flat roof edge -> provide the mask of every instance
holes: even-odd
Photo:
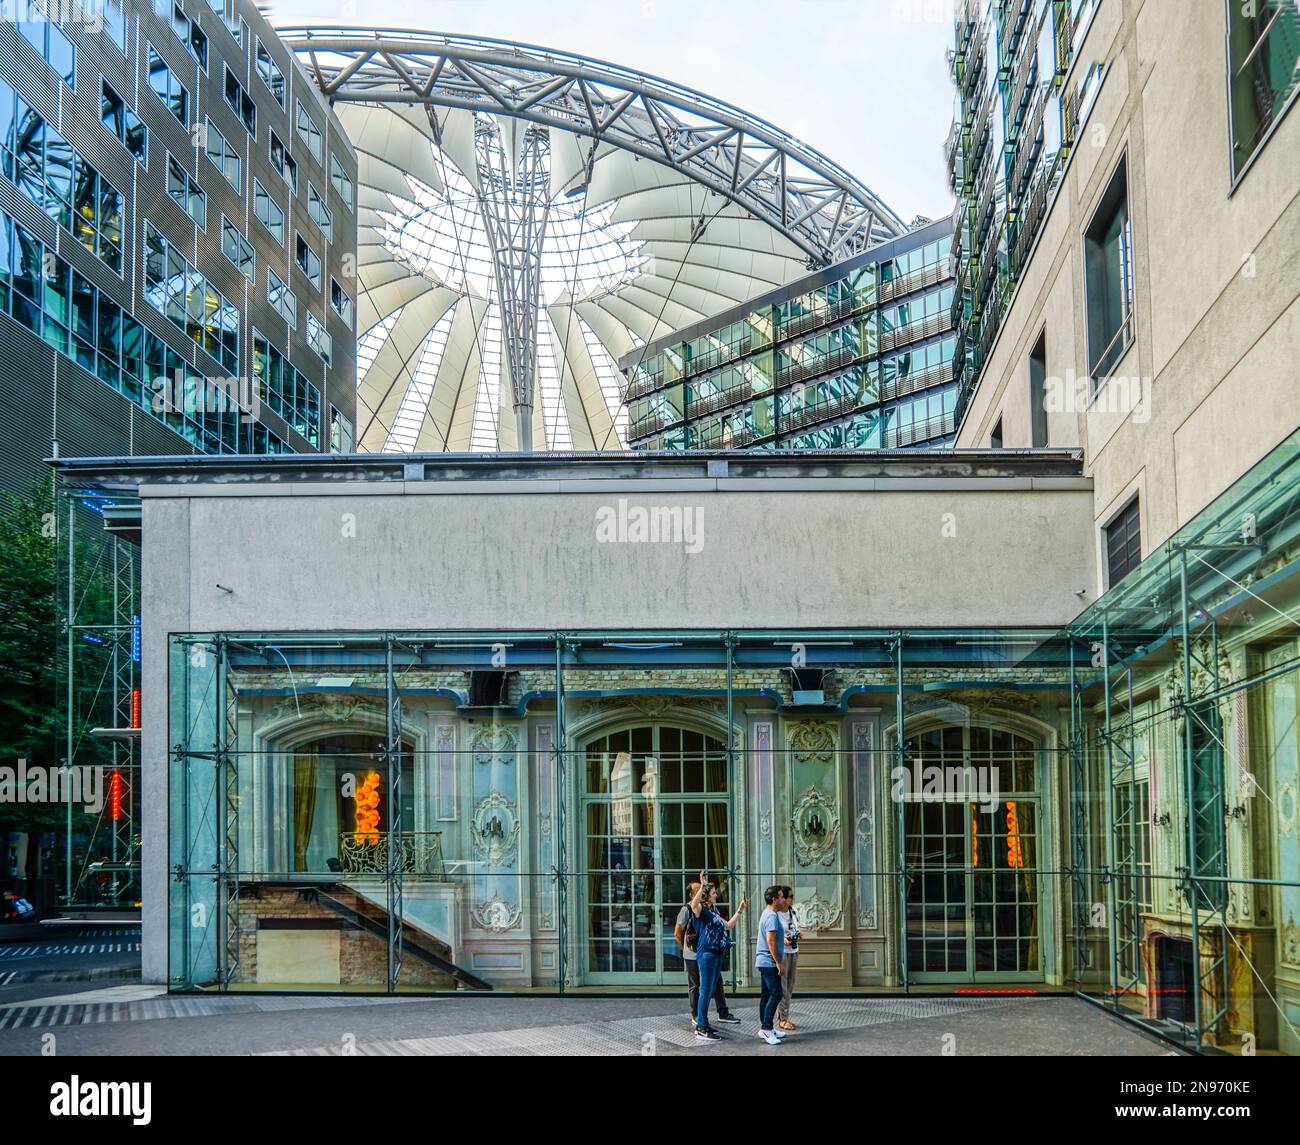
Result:
[[[893,478],[1083,478],[1083,454],[1081,449],[1003,449],[840,451],[694,451],[687,453],[592,452],[553,454],[495,453],[206,455],[49,458],[46,462],[67,482],[83,486],[200,483],[242,484],[466,482],[507,482],[649,480]]]

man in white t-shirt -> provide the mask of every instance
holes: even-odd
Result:
[[[777,1009],[777,1030],[789,1032],[797,1028],[789,1018],[790,1003],[796,974],[799,934],[793,888],[784,885],[781,889],[784,900],[784,909],[777,913],[784,931],[784,971],[782,977],[782,997]]]

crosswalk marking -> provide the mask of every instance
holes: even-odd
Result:
[[[141,943],[91,943],[46,945],[0,946],[0,959],[18,959],[64,955],[79,955],[133,952],[141,950]]]

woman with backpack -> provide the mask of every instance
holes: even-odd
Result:
[[[696,956],[700,981],[696,1019],[696,1040],[702,1042],[716,1042],[722,1039],[709,1027],[708,1010],[716,983],[720,974],[722,958],[729,947],[735,944],[729,934],[746,908],[746,901],[743,897],[730,920],[723,920],[716,910],[718,887],[707,880],[707,872],[700,871],[700,884],[689,904],[693,915],[696,938]]]

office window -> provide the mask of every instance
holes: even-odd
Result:
[[[255,255],[252,247],[239,230],[224,214],[222,220],[222,248],[225,255],[251,283],[255,280]]]
[[[282,210],[257,179],[253,178],[254,194],[254,214],[280,245],[284,244],[284,216]]]
[[[103,31],[120,52],[125,56],[127,45],[127,23],[123,9],[122,0],[101,0],[97,10],[102,14]]]
[[[1122,159],[1085,233],[1085,288],[1090,373],[1095,386],[1109,376],[1133,341],[1131,225],[1127,210],[1126,165]]]
[[[168,193],[173,199],[198,225],[200,229],[205,229],[206,203],[204,193],[197,183],[189,174],[179,160],[169,153],[168,157],[167,181]]]
[[[1031,427],[1031,445],[1035,448],[1045,447],[1048,443],[1046,400],[1046,356],[1044,331],[1040,336],[1030,355],[1029,364],[1030,413]]]
[[[69,229],[80,242],[117,274],[122,272],[122,224],[123,196],[80,155],[75,155],[72,209]]]
[[[306,319],[308,344],[322,359],[327,366],[331,363],[332,349],[332,340],[324,326],[314,315],[309,313]]]
[[[323,163],[323,139],[320,131],[300,100],[296,104],[296,122],[298,133],[307,144],[312,155],[318,163]]]
[[[202,69],[207,70],[208,49],[207,38],[198,25],[189,19],[179,4],[173,4],[170,23],[175,33]]]
[[[1230,74],[1229,78],[1232,175],[1238,177],[1259,148],[1272,125],[1280,118],[1295,94],[1300,76],[1300,13],[1293,0],[1256,0],[1252,3],[1236,0],[1228,5]]]
[[[313,185],[309,183],[308,196],[308,213],[312,220],[318,225],[327,241],[332,241],[332,213],[319,193]]]
[[[240,422],[238,405],[232,400],[212,404],[200,399],[204,373],[215,374],[210,368],[196,372],[180,354],[130,316],[108,296],[4,214],[0,212],[0,263],[9,273],[0,277],[0,308],[134,403],[140,409],[176,430],[197,447],[208,452],[284,452],[288,447],[272,434],[255,432],[260,426]],[[233,351],[237,316],[221,297],[205,285],[197,293],[207,311],[201,335],[221,350],[223,337]],[[311,407],[312,392],[298,385],[294,395]],[[148,236],[155,252],[165,250],[159,235]],[[161,410],[154,400],[162,393],[169,398]]]
[[[184,256],[182,252],[146,221],[143,298],[210,355],[230,376],[238,375],[238,312]]]
[[[225,77],[225,101],[232,111],[240,120],[252,136],[256,139],[256,108],[252,100],[243,89],[242,84],[230,69],[226,66]]]
[[[4,6],[7,18],[18,14],[17,29],[67,87],[72,88],[74,84],[76,50],[71,41],[58,26],[54,18],[47,14],[47,4],[32,0],[13,0]]]
[[[321,288],[322,278],[320,260],[314,251],[301,235],[297,233],[295,247],[295,259],[297,264],[307,278],[317,289]]]
[[[1141,543],[1139,521],[1139,500],[1135,498],[1104,529],[1106,551],[1107,579],[1107,589],[1112,588],[1141,562]]]
[[[1003,448],[1003,420],[1000,415],[992,431],[990,441],[990,448],[995,449],[999,449]]]
[[[353,185],[351,180],[335,155],[330,156],[330,178],[335,189],[349,211],[354,210]]]
[[[342,320],[350,326],[352,325],[352,299],[336,279],[331,278],[331,305]]]
[[[256,68],[259,75],[281,108],[285,108],[286,87],[283,73],[259,37],[256,42]]]
[[[253,377],[257,386],[259,399],[288,423],[314,446],[319,443],[320,391],[301,374],[269,339],[254,328],[253,335]]]
[[[298,189],[298,170],[296,161],[292,158],[276,134],[273,130],[270,134],[269,154],[271,162],[295,195]]]
[[[352,453],[354,446],[354,430],[352,421],[340,412],[332,403],[329,408],[329,450],[333,453]]]
[[[267,272],[268,284],[268,301],[277,312],[287,321],[291,328],[296,328],[296,297],[290,289],[274,271],[268,268]]]
[[[149,44],[148,53],[149,83],[154,92],[180,123],[188,129],[189,92],[176,77],[161,56]]]
[[[244,43],[243,31],[244,27],[235,8],[235,0],[208,0],[209,9],[221,20],[223,25],[235,40],[242,47]]]
[[[116,138],[131,155],[142,163],[147,163],[147,127],[106,82],[102,82],[101,116],[105,129]]]
[[[236,191],[240,190],[242,183],[241,158],[235,150],[209,118],[206,125],[205,149],[209,159],[219,170]]]

